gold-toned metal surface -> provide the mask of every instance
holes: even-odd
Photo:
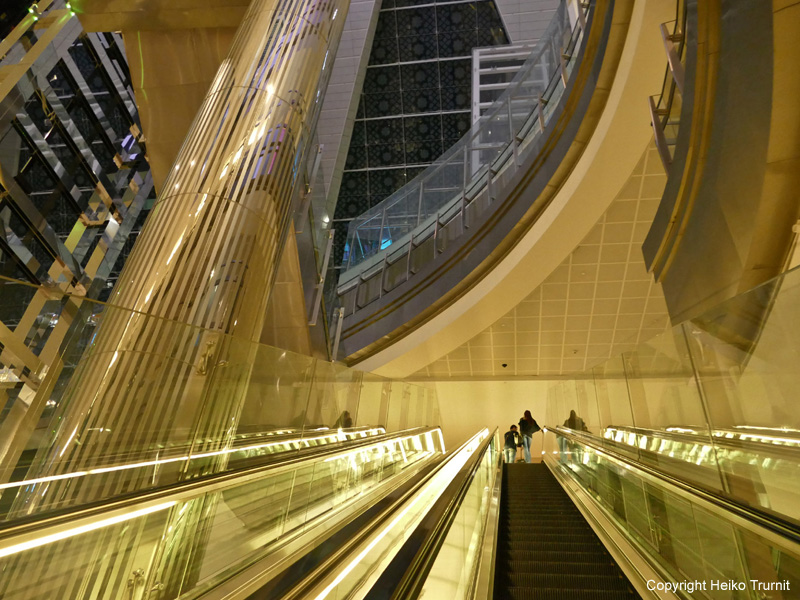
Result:
[[[33,472],[53,474],[86,468],[112,449],[135,460],[138,453],[187,440],[200,440],[195,449],[212,449],[225,444],[238,421],[243,393],[253,369],[252,344],[260,339],[276,269],[312,128],[328,75],[330,59],[341,31],[348,2],[316,0],[254,0],[216,76],[132,254],[109,301],[128,310],[109,311],[67,389],[52,450],[38,458]],[[136,487],[136,478],[122,476],[112,484],[119,492]],[[51,486],[47,496],[54,501],[67,487]],[[48,498],[27,502],[26,511]],[[215,365],[215,377],[202,374]],[[69,493],[76,498],[82,493],[73,486]]]
[[[148,157],[157,191],[161,195],[167,177],[195,116],[203,101],[221,63],[228,53],[236,30],[235,26],[225,27],[219,26],[198,29],[140,30],[124,30],[123,34],[137,106],[143,128],[147,135]]]
[[[72,0],[71,5],[78,14],[82,24],[87,31],[169,31],[219,27],[237,28],[246,13],[249,2],[244,0]]]

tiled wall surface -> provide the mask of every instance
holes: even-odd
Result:
[[[497,378],[559,375],[583,371],[622,353],[667,330],[670,323],[663,292],[645,268],[641,248],[663,193],[666,176],[655,146],[651,143],[634,171],[598,223],[570,255],[540,286],[509,313],[465,344],[416,373],[417,378]]]

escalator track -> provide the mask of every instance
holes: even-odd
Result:
[[[568,598],[579,600],[634,600],[639,596],[566,493],[544,464],[520,464],[504,464],[495,578],[494,596],[496,600],[552,600]]]

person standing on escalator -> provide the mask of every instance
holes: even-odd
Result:
[[[519,422],[522,438],[523,450],[526,463],[531,463],[531,455],[530,451],[533,434],[540,430],[540,428],[535,420],[532,416],[529,410],[525,410],[522,418]]]
[[[517,426],[512,424],[509,431],[504,434],[504,451],[506,463],[514,463],[514,461],[518,447],[522,446],[520,436],[517,430]]]

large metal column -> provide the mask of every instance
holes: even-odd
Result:
[[[61,415],[52,448],[38,457],[31,478],[124,463],[128,464],[218,448],[235,431],[255,355],[254,343],[259,338],[300,172],[346,14],[349,0],[253,0],[205,99],[115,290],[106,311],[95,339],[78,366],[60,407]],[[45,495],[34,493],[18,499],[22,510],[32,510],[35,501],[49,506],[98,496],[81,479],[52,482]],[[101,496],[135,489],[143,479],[172,477],[189,463],[180,460],[149,471],[140,469],[109,472]],[[206,463],[204,471],[219,466]]]

